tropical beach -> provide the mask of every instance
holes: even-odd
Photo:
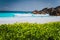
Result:
[[[60,0],[0,0],[0,40],[60,40]]]
[[[43,9],[39,11],[37,10],[29,12],[31,11],[0,11],[1,12],[0,15],[0,24],[4,24],[9,23],[7,24],[19,22],[23,22],[36,23],[42,23],[55,22],[60,21],[60,6],[58,6],[54,8],[43,8]],[[4,12],[5,12],[5,13],[4,14]],[[15,13],[14,14],[14,12],[15,12]]]

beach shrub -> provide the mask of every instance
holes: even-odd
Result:
[[[0,25],[0,40],[60,40],[60,22],[52,22],[43,24],[31,23],[20,23],[8,24],[4,24]]]

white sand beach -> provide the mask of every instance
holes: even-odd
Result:
[[[23,22],[36,23],[44,23],[53,22],[60,21],[60,16],[54,16],[56,17],[52,16],[54,17],[7,17],[3,18],[5,17],[1,18],[0,19],[0,24],[10,24],[18,22],[21,23],[19,22]]]

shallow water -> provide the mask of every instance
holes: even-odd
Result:
[[[27,13],[0,13],[0,17],[46,17],[50,15],[46,14],[45,15],[43,14],[39,14]]]

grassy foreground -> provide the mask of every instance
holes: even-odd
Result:
[[[8,24],[4,24],[0,25],[0,40],[60,40],[60,22],[53,22],[49,23],[42,24],[32,23],[22,23]]]

